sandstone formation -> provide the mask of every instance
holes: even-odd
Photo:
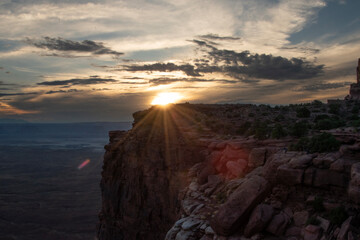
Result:
[[[256,137],[256,131],[246,130],[255,135],[230,134],[231,128],[224,127],[215,130],[202,124],[211,116],[223,119],[217,112],[228,111],[229,105],[222,106],[178,104],[168,109],[154,108],[134,114],[134,128],[127,132],[110,132],[110,142],[106,147],[101,185],[103,202],[98,229],[98,238],[102,240],[123,239],[161,239],[174,240],[219,239],[223,240],[250,239],[322,239],[360,239],[360,170],[359,160],[360,152],[358,132],[350,132],[345,130],[333,131],[335,137],[342,145],[337,151],[290,151],[289,146],[297,142],[298,138],[284,137],[279,139]],[[241,114],[239,118],[241,123],[223,120],[241,128],[245,124]],[[242,112],[252,113],[253,106],[239,106]],[[288,117],[295,116],[290,111]]]

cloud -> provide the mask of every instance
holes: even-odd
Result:
[[[292,90],[295,91],[300,91],[298,92],[307,91],[314,92],[326,90],[331,89],[335,89],[344,87],[348,87],[349,85],[353,83],[354,82],[334,82],[332,83],[320,83],[308,85]]]
[[[233,84],[239,82],[234,80],[216,79],[210,79],[192,78],[155,78],[148,81],[153,85],[164,85],[173,83],[178,82],[184,82],[188,83],[199,82],[215,82],[227,84]]]
[[[25,42],[38,48],[45,49],[52,51],[54,50],[57,51],[69,52],[90,53],[94,55],[112,55],[118,57],[125,53],[115,51],[109,48],[104,46],[103,42],[97,42],[89,40],[79,41],[74,41],[61,38],[44,37],[40,40],[38,39],[34,39],[26,38]],[[53,53],[49,55],[52,56],[71,57],[68,55]]]
[[[10,83],[12,84],[8,83],[4,83],[4,82],[0,80],[0,85],[3,86],[14,86],[18,85],[16,84]]]
[[[18,115],[27,114],[38,113],[38,111],[28,110],[22,110],[18,108],[14,107],[9,104],[2,102],[0,102],[0,115],[4,114],[5,115]]]
[[[90,85],[95,84],[114,83],[119,81],[110,78],[106,79],[107,78],[91,78],[81,79],[73,78],[75,79],[65,80],[48,81],[37,83],[37,85],[50,86],[57,86],[76,85]]]
[[[209,73],[221,73],[239,80],[243,80],[247,82],[251,82],[253,78],[269,79],[282,81],[288,79],[308,79],[316,77],[323,73],[324,65],[318,65],[300,58],[293,58],[289,59],[281,56],[274,56],[270,54],[263,54],[251,53],[248,51],[237,52],[233,50],[223,49],[219,49],[207,42],[194,39],[192,41],[202,48],[205,53],[200,59],[196,59],[194,64],[190,63],[181,64],[169,63],[160,63],[137,65],[125,65],[123,69],[130,72],[145,71],[155,71],[164,72],[183,71],[186,75],[194,77],[203,76],[200,74]]]
[[[31,92],[27,93],[0,93],[0,97],[9,96],[19,96],[32,95],[39,94],[36,92]]]
[[[230,36],[220,36],[217,34],[207,34],[205,35],[200,35],[199,38],[213,40],[239,40],[242,38]]]
[[[126,71],[134,72],[143,71],[153,71],[166,72],[181,71],[185,73],[186,75],[191,76],[201,76],[198,71],[195,70],[195,66],[188,64],[177,65],[173,63],[154,63],[154,64],[134,65],[127,65],[123,66]]]
[[[45,93],[45,94],[49,94],[62,93],[70,93],[77,92],[81,92],[81,90],[75,89],[70,89],[68,90],[52,90]]]

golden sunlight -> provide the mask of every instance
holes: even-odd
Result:
[[[164,92],[160,93],[155,97],[151,103],[151,105],[160,105],[164,106],[171,103],[175,103],[181,99],[181,95],[178,93],[177,93]]]

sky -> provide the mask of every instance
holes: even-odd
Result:
[[[189,0],[102,0],[1,0],[0,5],[0,96],[0,118],[11,118],[42,122],[131,121],[133,112],[148,108],[157,94],[170,93],[181,95],[180,102],[201,103],[222,103],[285,104],[309,102],[313,100],[342,99],[348,94],[350,84],[356,81],[355,70],[360,53],[360,1],[356,0]]]

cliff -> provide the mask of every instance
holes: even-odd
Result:
[[[166,108],[154,107],[145,111],[134,113],[134,128],[128,132],[110,131],[110,142],[106,147],[101,185],[103,202],[98,229],[98,238],[102,240],[119,239],[165,239],[172,240],[225,239],[360,239],[360,162],[360,136],[357,128],[348,127],[355,122],[345,120],[354,113],[357,103],[337,107],[315,102],[308,105],[277,107],[245,105],[199,105],[181,104]]]
[[[133,129],[127,132],[110,132],[110,143],[105,146],[106,151],[104,161],[101,184],[102,194],[102,207],[98,232],[99,239],[163,239],[166,233],[179,216],[179,206],[178,193],[188,185],[187,170],[196,163],[203,161],[201,154],[201,146],[193,139],[186,137],[183,132],[189,123],[175,111],[168,111],[160,108],[133,114],[135,120]]]

